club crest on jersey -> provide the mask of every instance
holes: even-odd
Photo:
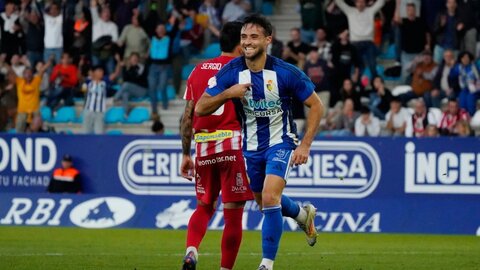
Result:
[[[274,87],[273,81],[272,80],[268,80],[267,84],[266,85],[267,90],[272,91]]]
[[[213,77],[211,77],[208,81],[208,87],[211,88],[215,87],[217,85],[216,78],[214,75]]]

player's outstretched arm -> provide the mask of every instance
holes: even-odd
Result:
[[[204,116],[212,114],[214,112],[222,105],[228,100],[234,98],[243,98],[245,94],[250,88],[251,84],[249,82],[244,84],[236,84],[222,92],[221,91],[218,95],[212,96],[205,91],[197,103],[195,107],[195,114],[198,116]]]
[[[307,117],[307,125],[306,131],[300,145],[295,150],[293,154],[291,164],[296,165],[305,164],[308,159],[311,145],[315,137],[319,127],[320,121],[324,111],[324,106],[317,94],[314,92],[311,96],[307,98],[304,102],[305,105],[310,108]]]

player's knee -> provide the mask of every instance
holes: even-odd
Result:
[[[229,202],[224,204],[224,208],[227,209],[236,209],[243,208],[245,206],[245,202],[243,201],[241,202]]]
[[[270,192],[263,192],[262,195],[262,205],[265,209],[265,207],[269,207],[277,205],[279,205],[281,200],[281,194],[277,194]]]

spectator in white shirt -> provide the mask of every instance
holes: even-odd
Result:
[[[386,128],[386,134],[396,136],[405,136],[405,132],[407,124],[411,117],[411,115],[406,108],[403,108],[400,99],[394,96],[390,103],[390,111],[386,115],[386,119],[387,123]]]
[[[114,73],[115,65],[114,54],[112,48],[114,42],[117,42],[118,38],[118,28],[116,24],[111,21],[111,13],[109,7],[105,5],[101,7],[101,12],[99,15],[97,0],[92,0],[91,3],[90,10],[92,18],[92,48],[93,46],[92,61],[92,65],[100,65],[105,68],[108,74]],[[110,39],[106,38],[110,36]]]
[[[372,78],[377,76],[376,71],[376,47],[373,42],[374,32],[374,18],[376,13],[381,9],[385,2],[385,0],[378,0],[371,6],[367,6],[366,0],[355,0],[355,7],[352,7],[346,4],[344,0],[334,0],[337,5],[345,14],[347,16],[350,34],[350,39],[352,44],[356,49],[359,56],[363,57],[364,61],[368,66],[372,74]]]
[[[362,106],[361,111],[360,109],[361,115],[357,119],[355,122],[355,135],[359,137],[362,136],[366,136],[375,137],[379,136],[380,132],[380,122],[378,118],[374,116],[373,115],[368,107]]]
[[[57,3],[54,2],[48,6],[45,14],[44,15],[44,23],[45,27],[44,40],[44,61],[47,62],[53,54],[55,58],[55,63],[59,63],[60,61],[63,50],[63,16],[60,7]]]

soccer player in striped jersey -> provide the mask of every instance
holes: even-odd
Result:
[[[186,245],[187,247],[182,269],[195,269],[198,256],[198,248],[206,232],[209,221],[214,214],[220,190],[224,206],[224,213],[225,227],[223,233],[221,247],[221,270],[233,269],[242,238],[242,219],[245,202],[254,198],[248,182],[242,151],[241,126],[236,114],[233,102],[228,101],[211,115],[202,117],[193,116],[195,104],[208,86],[209,79],[214,77],[221,68],[231,60],[241,54],[240,41],[241,22],[229,22],[222,27],[220,38],[220,45],[222,52],[220,56],[204,62],[197,65],[188,78],[186,91],[184,97],[187,101],[181,127],[183,156],[181,167],[181,173],[183,177],[192,180],[194,171],[197,200],[197,207],[188,224]],[[190,157],[192,132],[196,143],[196,157],[195,168],[191,156]]]
[[[307,241],[312,247],[316,241],[317,233],[314,223],[316,212],[314,205],[308,204],[301,208],[289,198],[282,194],[288,178],[290,167],[305,164],[309,156],[310,147],[317,131],[323,110],[323,105],[314,91],[314,85],[306,75],[296,67],[277,58],[267,55],[266,50],[272,39],[272,25],[261,15],[249,15],[244,21],[241,33],[241,44],[244,56],[231,61],[216,74],[215,79],[209,80],[209,86],[195,106],[196,115],[209,115],[226,101],[234,100],[243,119],[244,143],[244,153],[247,163],[247,172],[256,201],[262,208],[264,219],[262,227],[262,242],[263,258],[258,270],[272,270],[283,228],[282,215],[294,218],[307,235]],[[310,109],[307,118],[307,129],[300,144],[292,117],[292,98],[300,100]]]

